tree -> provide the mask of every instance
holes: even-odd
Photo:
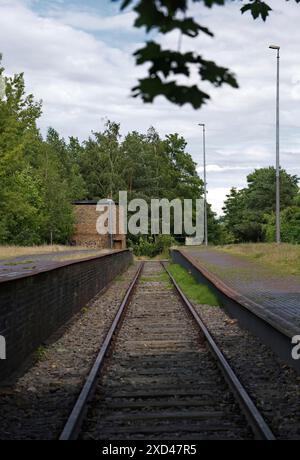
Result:
[[[135,131],[127,134],[121,146],[121,168],[124,180],[125,188],[128,192],[129,199],[147,197],[147,190],[149,173],[146,159],[147,155],[147,144],[145,136]]]
[[[71,203],[73,199],[82,197],[85,192],[85,184],[79,173],[77,157],[72,153],[79,147],[73,139],[68,146],[55,130],[50,129],[46,141],[43,140],[36,123],[41,115],[42,103],[35,101],[33,95],[26,95],[24,77],[22,73],[9,78],[5,78],[5,94],[0,101],[0,179],[1,183],[0,194],[0,243],[7,244],[29,245],[50,242],[53,237],[53,242],[64,243],[68,242],[73,231],[73,215]],[[0,77],[5,70],[0,67]]]
[[[250,231],[249,224],[249,219],[246,220],[245,218],[247,206],[246,205],[246,191],[242,190],[238,191],[236,188],[232,188],[224,204],[223,210],[225,215],[224,218],[224,224],[228,234],[228,240],[233,243],[238,242],[252,240],[252,228]],[[257,239],[257,236],[253,237]]]
[[[281,238],[282,242],[294,244],[300,244],[300,206],[292,206],[285,209],[281,212]],[[267,242],[274,242],[275,239],[276,217],[274,213],[270,215],[266,216],[265,233]]]
[[[283,242],[287,243],[296,244],[300,244],[300,195],[299,190],[293,201],[292,205],[285,208],[281,213],[281,238]],[[266,216],[265,232],[266,236],[266,241],[271,242],[275,241],[276,216],[274,212],[271,214]]]
[[[193,160],[192,156],[186,152],[186,148],[187,144],[184,138],[176,134],[166,135],[165,145],[167,154],[172,167],[168,167],[168,171],[172,171],[171,177],[172,187],[174,191],[170,199],[176,198],[187,199],[196,199],[203,196],[204,186],[203,181],[200,179],[196,169],[196,164]]]
[[[196,164],[186,149],[187,144],[184,138],[175,133],[167,135],[163,140],[152,126],[145,135],[135,132],[128,133],[123,140],[120,134],[120,126],[110,121],[106,124],[104,132],[96,133],[94,137],[83,143],[83,147],[79,154],[80,171],[86,183],[88,191],[87,198],[102,198],[111,196],[117,201],[119,189],[127,191],[129,200],[136,198],[145,199],[149,205],[152,198],[160,199],[165,198],[172,200],[177,198],[182,200],[189,199],[195,200],[203,197],[203,181],[199,178],[196,168]],[[138,246],[143,251],[156,251],[161,240],[155,236],[145,237],[138,237],[129,236],[129,243],[139,251]],[[219,241],[217,223],[215,214],[211,212],[210,217],[211,234]],[[171,214],[171,232],[174,228],[174,216]]]
[[[133,96],[142,98],[143,102],[150,103],[159,95],[166,97],[169,101],[180,106],[189,102],[196,110],[210,99],[209,95],[200,88],[198,84],[190,86],[177,83],[182,79],[190,76],[195,69],[199,76],[200,80],[208,82],[217,87],[227,84],[234,88],[238,88],[238,83],[233,73],[228,69],[218,65],[214,62],[206,59],[193,51],[181,52],[180,47],[181,36],[186,36],[190,38],[194,38],[202,34],[214,37],[213,33],[206,27],[198,23],[189,12],[191,3],[200,3],[208,8],[218,5],[226,6],[229,2],[224,0],[169,0],[111,0],[120,2],[121,11],[131,6],[137,15],[135,22],[135,28],[145,27],[147,33],[154,31],[164,34],[174,31],[178,31],[180,40],[178,50],[162,49],[159,43],[152,40],[147,42],[145,46],[134,53],[137,65],[149,64],[148,77],[139,80],[138,86],[133,88]],[[260,18],[265,21],[272,10],[266,2],[261,0],[242,0],[243,4],[241,8],[242,13],[250,12],[254,20]],[[298,4],[300,0],[295,0]]]
[[[267,168],[257,169],[247,177],[248,186],[247,199],[248,207],[259,212],[269,213],[276,210],[276,171],[274,167]],[[282,209],[292,204],[298,192],[298,176],[288,174],[285,170],[281,170],[280,175],[280,200]]]
[[[0,211],[1,218],[0,235],[0,242],[9,244],[12,243],[18,245],[34,245],[42,243],[41,234],[41,229],[43,225],[43,203],[41,191],[41,184],[34,174],[31,167],[27,166],[22,170],[17,171],[14,175],[13,186],[8,181],[5,185],[3,196],[3,200]]]
[[[215,211],[214,213],[210,204],[208,204],[207,212],[208,218],[208,240],[210,245],[218,245],[226,243],[226,233],[222,219],[218,219],[216,214]]]
[[[233,188],[228,196],[223,209],[225,214],[224,221],[228,233],[232,235],[233,242],[249,242],[247,241],[257,242],[265,240],[266,222],[270,222],[269,217],[275,212],[276,206],[276,173],[275,168],[270,167],[256,170],[247,177],[248,187],[239,191]],[[297,176],[288,174],[285,170],[281,170],[281,205],[282,209],[292,206],[298,194],[298,180]]]
[[[163,140],[152,126],[146,134],[130,133],[123,139],[120,133],[120,124],[108,121],[103,132],[97,132],[85,142],[81,144],[76,137],[71,137],[67,143],[54,128],[49,128],[46,139],[42,138],[36,123],[41,115],[42,102],[35,102],[33,95],[26,95],[23,73],[6,79],[5,95],[0,101],[0,243],[7,244],[29,245],[53,242],[67,243],[72,235],[74,221],[72,207],[72,200],[88,198],[97,199],[111,197],[117,201],[119,190],[129,191],[129,198],[145,198],[149,204],[152,198],[183,199],[195,200],[203,196],[203,182],[198,175],[195,162],[186,150],[186,140],[177,134],[169,134]],[[174,240],[155,237],[144,242],[147,249],[157,251]],[[210,211],[210,231],[216,235],[217,229],[215,215]],[[174,216],[172,216],[171,229],[174,229]],[[0,76],[5,71],[0,67]]]
[[[60,174],[65,182],[67,189],[66,195],[70,201],[79,199],[86,194],[86,185],[81,175],[78,160],[82,151],[82,149],[77,138],[71,137],[68,145],[65,140],[66,139],[61,138],[56,130],[49,128],[47,135],[46,142],[48,149],[47,155],[53,158],[53,164],[59,167]]]
[[[120,173],[121,159],[121,153],[119,141],[120,139],[120,124],[108,121],[105,126],[104,132],[97,132],[93,133],[94,137],[90,137],[84,144],[83,152],[79,162],[80,166],[80,171],[85,181],[87,188],[88,198],[93,199],[107,197],[116,198],[119,191],[124,189],[124,183]]]
[[[34,101],[33,95],[26,95],[23,73],[9,78],[5,77],[5,93],[0,102],[0,180],[1,184],[0,193],[0,243],[15,243],[19,244],[26,241],[31,244],[40,242],[39,230],[41,223],[41,217],[39,212],[42,206],[41,189],[39,180],[30,164],[31,158],[29,154],[30,144],[41,141],[36,125],[36,120],[41,116],[41,103]],[[0,76],[4,74],[4,69],[0,68]]]

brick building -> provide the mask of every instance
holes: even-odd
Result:
[[[78,201],[73,203],[75,219],[75,232],[72,239],[73,243],[78,246],[84,246],[92,248],[107,249],[126,249],[126,235],[120,233],[122,226],[120,221],[119,223],[119,208],[116,204],[116,233],[112,234],[100,235],[97,231],[96,225],[101,213],[97,209],[98,201]],[[103,201],[104,210],[108,212],[109,208],[107,201]]]

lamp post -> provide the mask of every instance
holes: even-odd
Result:
[[[280,102],[280,85],[279,81],[280,77],[280,46],[274,45],[270,45],[270,49],[277,51],[277,74],[276,97],[276,240],[277,244],[281,244],[281,231],[280,224],[281,226],[280,217],[280,110],[279,106]]]
[[[208,246],[208,224],[207,203],[207,185],[206,164],[206,124],[202,123],[198,125],[203,128],[203,156],[204,176],[204,221],[205,241],[205,246]]]

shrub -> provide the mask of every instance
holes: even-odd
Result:
[[[296,206],[288,207],[281,212],[281,236],[282,242],[294,244],[300,244],[300,207]],[[275,236],[276,220],[274,212],[273,214],[267,217],[267,223],[265,226],[266,242],[275,242]]]
[[[151,237],[144,236],[140,236],[137,241],[129,241],[129,246],[133,247],[134,254],[137,256],[144,256],[152,258],[156,256],[164,253],[169,250],[170,247],[174,244],[175,240],[169,235],[158,235],[157,237],[149,236]]]

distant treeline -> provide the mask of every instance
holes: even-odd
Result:
[[[153,198],[199,198],[203,193],[203,183],[196,172],[196,165],[190,155],[185,151],[186,143],[184,139],[176,134],[171,134],[162,139],[154,129],[150,128],[146,134],[131,132],[125,138],[121,138],[119,124],[108,121],[103,132],[96,132],[83,143],[73,136],[66,141],[51,127],[44,140],[37,126],[37,121],[41,116],[42,110],[41,103],[35,101],[33,95],[26,95],[23,74],[6,79],[5,95],[0,101],[0,244],[33,245],[50,242],[52,237],[55,243],[69,243],[73,230],[72,201],[80,199],[95,199],[109,197],[117,199],[120,190],[128,190],[130,200],[137,197],[149,200]],[[211,224],[216,225],[214,214],[210,212]],[[0,74],[3,75],[5,69],[1,69]]]
[[[275,238],[276,218],[275,214],[276,204],[276,172],[274,167],[270,167],[256,170],[247,177],[247,187],[241,190],[232,189],[226,200],[224,210],[225,216],[223,220],[225,242],[233,243],[248,242],[274,242]],[[281,194],[281,230],[283,242],[298,244],[300,243],[300,197],[298,184],[299,178],[295,175],[288,174],[285,170],[281,170],[280,180]]]
[[[5,77],[5,94],[0,100],[0,244],[35,245],[50,242],[52,238],[54,243],[69,243],[74,227],[72,201],[82,199],[99,199],[109,197],[117,200],[119,190],[128,190],[129,199],[138,198],[167,198],[196,199],[203,196],[203,182],[198,176],[195,163],[186,150],[186,141],[177,134],[171,134],[162,139],[152,127],[145,135],[134,131],[121,138],[120,125],[108,120],[103,131],[93,133],[86,141],[80,142],[75,136],[65,140],[51,127],[44,140],[37,126],[37,121],[42,115],[42,104],[34,100],[33,95],[26,95],[23,73],[10,78]],[[224,219],[218,220],[209,205],[208,217],[210,242],[217,244],[229,242],[272,240],[274,236],[275,183],[275,172],[271,168],[257,171],[248,177],[249,187],[241,192],[233,189],[226,202]],[[287,241],[300,242],[299,227],[300,211],[297,178],[282,172],[283,209],[282,213],[284,237]],[[134,238],[129,242],[137,248],[137,252],[155,253],[154,238]],[[161,250],[164,243],[160,239],[155,246]],[[4,69],[0,67],[0,76],[4,74]]]

